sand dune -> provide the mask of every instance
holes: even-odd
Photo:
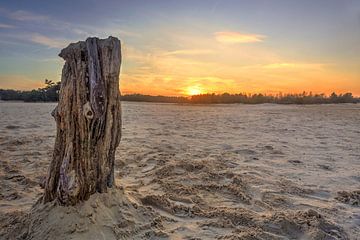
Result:
[[[123,136],[116,158],[117,188],[105,194],[96,194],[88,201],[75,207],[65,208],[52,203],[33,205],[41,195],[40,184],[43,180],[51,157],[55,133],[55,124],[49,114],[56,104],[32,104],[0,102],[0,239],[13,239],[20,237],[26,239],[360,239],[360,147],[360,106],[351,104],[337,105],[290,106],[278,105],[188,105],[133,103],[123,102]]]

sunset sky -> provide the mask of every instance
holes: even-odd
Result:
[[[120,38],[122,42],[123,58],[120,81],[122,93],[135,93],[178,96],[210,92],[221,93],[225,92],[234,93],[240,92],[259,93],[296,93],[304,91],[311,91],[315,93],[351,92],[360,97],[360,0],[354,0],[221,0],[153,0],[103,1],[97,0],[75,1],[52,1],[34,0],[30,1],[2,0],[0,4],[0,88],[29,89],[42,86],[45,78],[60,81],[63,61],[57,54],[70,43],[85,39],[89,36],[107,37],[111,35]]]

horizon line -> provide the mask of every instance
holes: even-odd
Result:
[[[314,91],[310,91],[288,92],[284,92],[280,91],[276,92],[275,91],[267,92],[210,92],[188,95],[190,94],[171,95],[155,94],[151,94],[136,92],[130,92],[125,91],[125,93],[122,92],[120,88],[119,89],[121,95],[141,95],[152,96],[173,97],[181,97],[188,98],[193,96],[208,95],[213,95],[213,94],[217,95],[230,94],[230,95],[241,94],[248,96],[257,95],[271,96],[286,95],[301,95],[305,94],[306,96],[313,95],[318,95],[331,96],[332,93],[334,93],[338,95],[343,95],[347,93],[351,93],[353,97],[358,98],[360,98],[360,94],[354,94],[353,92],[349,91],[330,91],[328,92],[332,92],[327,94],[327,93]],[[23,92],[37,90],[42,88],[40,88],[34,89],[36,88],[24,90],[8,88],[1,88],[0,86],[0,90],[10,90]]]

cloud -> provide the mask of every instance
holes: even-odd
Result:
[[[10,18],[15,20],[22,21],[41,21],[48,20],[49,18],[48,16],[36,14],[27,11],[19,10],[18,11],[12,12],[9,15]]]
[[[64,40],[57,39],[51,38],[48,37],[37,33],[36,34],[32,34],[30,38],[30,42],[31,40],[32,42],[47,46],[51,48],[61,48],[65,47],[68,43],[68,41]]]
[[[9,29],[10,28],[14,28],[14,26],[13,25],[5,24],[0,23],[0,28],[5,28]]]
[[[263,66],[263,68],[268,69],[296,69],[294,68],[300,69],[298,68],[307,69],[317,69],[319,70],[323,68],[324,64],[316,63],[300,63],[286,62],[283,62],[279,63],[274,63],[268,64]]]
[[[180,50],[172,51],[165,53],[164,56],[175,55],[203,55],[212,54],[216,51],[209,49],[183,49],[185,50]]]
[[[45,36],[34,33],[33,35],[23,32],[18,32],[18,35],[24,35],[23,39],[17,39],[22,41],[25,39],[29,41],[47,46],[51,48],[60,48],[64,47],[71,41],[77,41],[92,36],[97,36],[101,38],[106,38],[109,36],[114,36],[124,38],[131,38],[140,37],[141,33],[134,32],[126,29],[122,29],[117,25],[113,23],[101,24],[101,25],[73,23],[62,20],[60,20],[48,15],[44,15],[34,12],[22,10],[13,11],[5,8],[0,8],[0,16],[4,17],[13,22],[15,21],[26,22],[28,29],[37,31],[37,29],[41,29],[41,31],[51,33],[53,32],[60,33],[64,36],[71,36],[68,40],[64,39],[57,39],[52,36]],[[15,28],[16,26],[0,23],[0,28]],[[2,38],[0,41],[5,42]]]
[[[262,66],[265,68],[271,69],[286,68],[293,68],[298,67],[298,65],[294,63],[271,63],[273,64],[269,64]]]
[[[238,32],[225,31],[223,32],[216,32],[214,33],[216,41],[223,43],[247,43],[262,42],[263,40],[266,36],[262,35],[254,34],[246,34]]]

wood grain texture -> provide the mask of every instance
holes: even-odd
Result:
[[[62,205],[73,205],[80,201],[88,199],[90,195],[96,192],[106,192],[108,188],[114,186],[114,167],[115,151],[120,141],[121,135],[121,110],[119,86],[119,76],[121,61],[121,44],[117,38],[111,37],[107,39],[89,38],[85,41],[74,43],[63,49],[59,55],[66,61],[63,68],[59,101],[58,105],[52,113],[57,125],[57,132],[53,156],[48,172],[43,200],[47,202],[57,199]]]

